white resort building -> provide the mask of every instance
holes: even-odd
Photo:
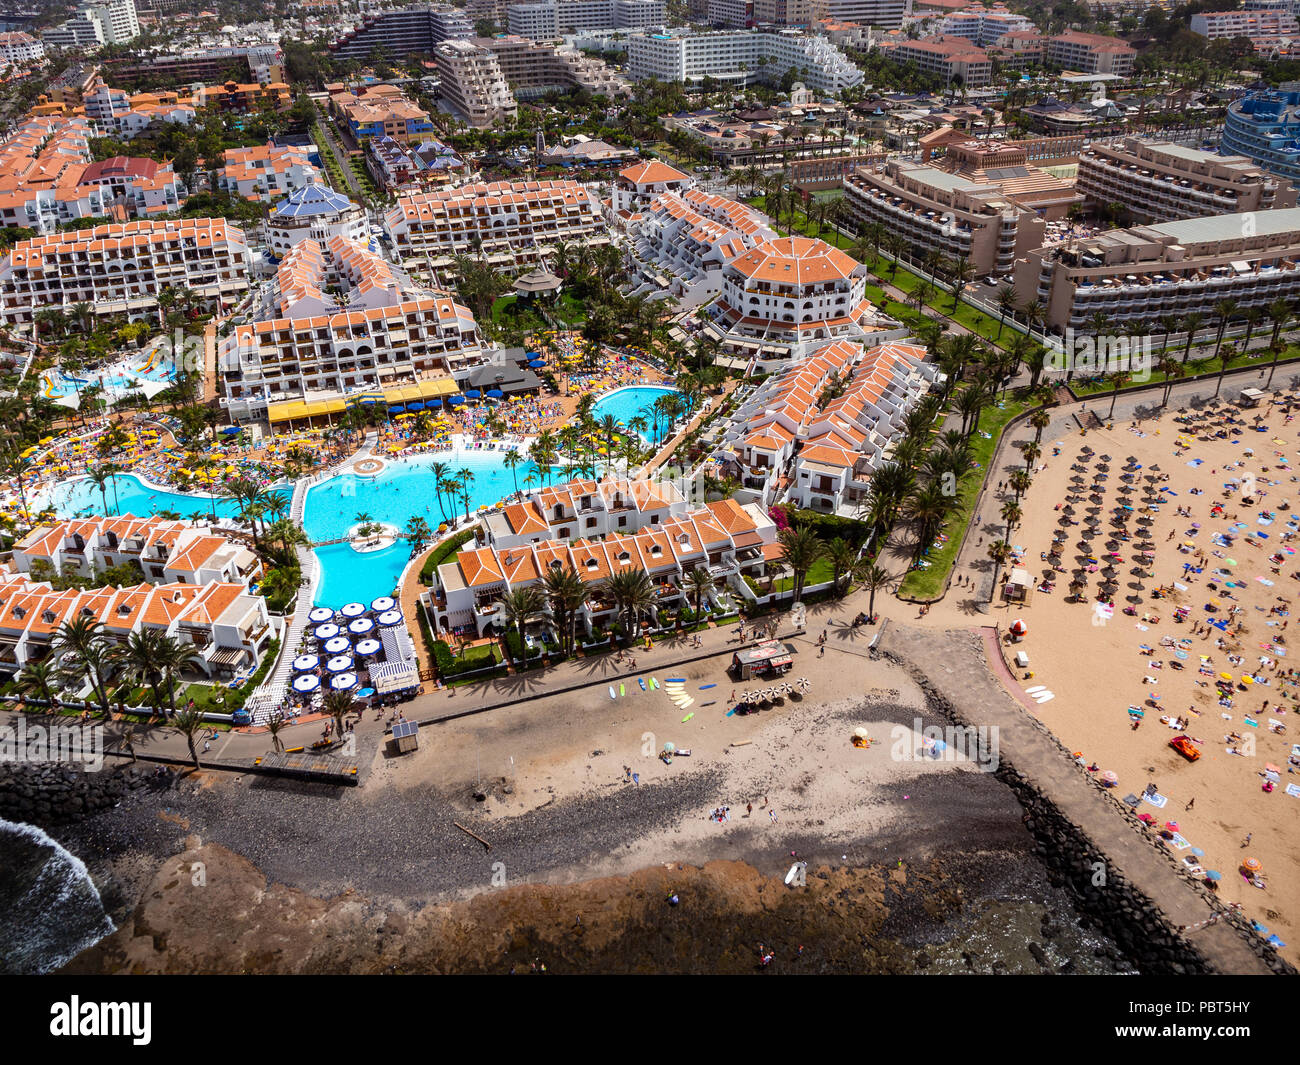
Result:
[[[744,487],[735,497],[752,499],[766,507],[787,500],[805,508],[856,518],[869,495],[871,473],[887,460],[894,440],[900,435],[907,412],[929,391],[937,376],[937,367],[925,361],[924,347],[889,343],[865,351],[861,345],[839,340],[766,381],[734,411],[715,452]]]
[[[450,266],[457,255],[483,256],[497,269],[510,270],[548,258],[558,241],[590,245],[607,243],[608,235],[595,191],[575,181],[540,181],[477,183],[402,196],[384,219],[398,256],[409,268],[432,273]]]

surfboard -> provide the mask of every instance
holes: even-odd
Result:
[[[734,708],[728,711],[727,711],[725,716],[729,717],[734,715],[736,713],[736,709]]]
[[[792,865],[785,878],[784,882],[787,886],[792,884],[798,876],[800,869],[806,866],[806,862],[797,862]]]
[[[640,686],[642,691],[646,691],[647,687],[646,683],[644,679],[639,677],[638,682]]]
[[[701,685],[699,690],[705,690],[713,688],[717,686],[716,683],[708,683],[710,684]]]
[[[656,678],[652,676],[650,679],[650,685],[653,690],[657,690],[659,688],[659,684]]]
[[[694,711],[686,715],[682,720],[681,718],[681,723],[685,723],[691,720],[695,716]]]
[[[665,679],[667,683],[685,684],[685,678],[675,677],[669,677]]]
[[[626,692],[625,685],[622,683],[620,683],[619,688],[619,696],[625,696]]]
[[[609,688],[609,694],[611,699],[615,699],[617,696],[614,688],[611,685]]]
[[[708,706],[715,705],[716,700],[712,700],[702,703],[701,706],[702,708]]]

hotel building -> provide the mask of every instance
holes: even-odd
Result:
[[[1292,36],[1300,33],[1300,23],[1292,12],[1284,9],[1245,10],[1196,13],[1191,16],[1189,27],[1192,32],[1211,40],[1244,37],[1252,39],[1269,37]]]
[[[314,183],[292,192],[272,209],[266,221],[267,243],[275,255],[282,256],[303,241],[311,240],[326,246],[335,236],[364,245],[369,241],[369,228],[365,210],[345,196],[320,183]]]
[[[1300,92],[1291,87],[1284,91],[1252,94],[1231,103],[1227,110],[1219,149],[1226,154],[1244,156],[1268,171],[1300,187],[1300,114]]]
[[[444,42],[438,46],[435,55],[440,81],[440,94],[443,105],[457,117],[474,127],[487,127],[496,122],[511,122],[518,114],[517,103],[494,52],[469,40],[456,39]]]
[[[229,149],[223,153],[223,166],[217,172],[218,185],[222,190],[252,201],[274,200],[286,194],[325,181],[322,172],[310,161],[311,147],[269,144],[250,147]]]
[[[262,295],[251,313],[255,321],[237,324],[219,351],[223,401],[233,418],[244,420],[269,416],[272,403],[309,398],[314,392],[330,396],[435,378],[445,379],[453,366],[462,366],[479,353],[480,339],[473,314],[447,294],[422,289],[362,245],[337,235],[323,245],[310,238],[298,242],[281,260],[274,283]],[[340,300],[327,293],[332,286],[346,293]]]
[[[728,470],[743,484],[736,498],[751,499],[766,507],[785,500],[813,510],[853,517],[870,497],[870,476],[888,457],[895,439],[901,434],[907,412],[932,388],[938,369],[926,361],[923,347],[888,343],[871,349],[844,340],[822,347],[762,383],[731,415],[720,441]],[[821,397],[834,385],[840,395],[823,402]]]
[[[797,236],[767,241],[731,261],[722,269],[722,293],[709,310],[711,318],[704,330],[719,340],[725,353],[763,364],[802,357],[836,339],[866,340],[898,326],[877,313],[864,296],[866,269],[849,255],[820,240]]]
[[[1135,222],[1159,222],[1210,215],[1259,211],[1296,206],[1296,188],[1267,173],[1246,157],[1224,155],[1131,136],[1118,144],[1094,143],[1080,154],[1076,187],[1093,207],[1118,203],[1127,208]]]
[[[346,92],[333,93],[330,97],[330,108],[347,128],[354,141],[363,145],[371,139],[389,138],[403,144],[417,142],[435,133],[429,114],[412,102],[396,86],[381,84],[363,89],[358,93]]]
[[[934,75],[942,81],[945,87],[957,80],[967,88],[978,88],[988,84],[992,76],[992,63],[986,52],[966,38],[938,35],[915,40],[901,40],[890,48],[891,55],[901,63],[915,63],[920,72]]]
[[[127,314],[133,321],[157,316],[159,292],[167,288],[191,291],[209,306],[228,308],[247,290],[250,258],[242,230],[223,219],[197,218],[174,221],[137,221],[42,236],[16,243],[0,261],[0,318],[11,323],[29,323],[42,308],[67,309],[78,303],[88,304],[95,314]]]
[[[799,81],[818,93],[835,94],[863,83],[863,72],[824,37],[810,37],[791,30],[777,30],[688,34],[677,30],[654,34],[633,34],[628,37],[628,75],[634,80],[656,79],[686,83],[700,83],[706,78],[742,85],[758,82],[779,84],[788,70],[795,69]]]
[[[1036,25],[1027,17],[1013,13],[1000,3],[991,8],[979,6],[950,14],[940,21],[937,32],[941,35],[963,37],[975,44],[984,47],[994,44],[1007,33],[1033,31]]]
[[[480,636],[492,625],[503,631],[506,624],[501,599],[515,589],[541,586],[544,574],[553,569],[573,570],[590,593],[576,620],[579,637],[590,634],[594,626],[618,621],[618,605],[604,592],[604,581],[619,571],[640,569],[647,573],[655,587],[655,601],[648,614],[656,624],[660,608],[694,606],[694,599],[684,588],[687,573],[702,567],[715,580],[715,589],[705,600],[716,609],[721,598],[719,583],[745,598],[755,598],[743,579],[760,577],[783,556],[775,524],[762,508],[729,499],[690,509],[672,484],[643,481],[577,481],[525,495],[519,503],[509,504],[482,522],[487,546],[466,550],[438,568],[436,588],[423,599],[436,631],[473,627]],[[544,606],[537,625],[554,628],[549,606]]]
[[[638,277],[674,295],[683,309],[698,305],[722,291],[722,267],[743,253],[778,236],[766,216],[745,204],[693,189],[681,193],[667,192],[657,197],[629,223],[628,257]]]
[[[549,255],[558,241],[591,245],[608,242],[608,231],[601,217],[599,200],[594,190],[575,181],[546,181],[478,183],[402,196],[385,217],[385,226],[401,259],[411,267],[438,270],[448,267],[459,254],[482,256],[500,270],[533,263]]]
[[[432,53],[443,41],[468,38],[474,35],[473,23],[464,11],[453,8],[428,5],[365,14],[360,24],[329,45],[330,52],[337,58],[367,60],[375,50],[395,60],[403,60],[411,53]]]
[[[1289,208],[1187,219],[1112,231],[1029,253],[1015,265],[1015,292],[1022,305],[1037,298],[1044,304],[1048,329],[1086,329],[1093,315],[1101,313],[1119,329],[1127,322],[1156,323],[1163,316],[1183,317],[1194,312],[1211,321],[1221,300],[1233,299],[1240,308],[1265,308],[1276,299],[1295,301],[1300,295],[1300,208]]]
[[[863,225],[878,223],[907,240],[913,256],[921,257],[933,248],[953,259],[967,261],[979,275],[1009,273],[1020,256],[1044,243],[1045,221],[1035,209],[1015,203],[996,185],[984,184],[933,166],[892,160],[880,167],[859,169],[844,178],[845,202]]]
[[[1047,60],[1067,70],[1091,74],[1112,74],[1121,77],[1132,75],[1137,52],[1131,45],[1119,38],[1073,31],[1069,31],[1047,39]]]

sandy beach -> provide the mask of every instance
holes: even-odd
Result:
[[[1020,687],[1045,686],[1053,698],[1037,705],[1021,692],[1022,701],[1098,774],[1115,773],[1114,801],[1137,797],[1136,812],[1151,815],[1153,834],[1174,822],[1168,843],[1178,857],[1220,874],[1219,894],[1289,945],[1279,953],[1292,962],[1300,958],[1300,914],[1295,905],[1300,863],[1300,758],[1293,758],[1297,721],[1296,670],[1287,641],[1300,567],[1295,561],[1300,485],[1295,469],[1300,450],[1300,424],[1281,405],[1248,410],[1222,402],[1210,408],[1167,411],[1162,417],[1044,441],[1044,459],[1022,504],[1024,519],[1010,537],[1039,586],[1026,607],[995,605],[990,615],[1005,630],[1015,617],[1026,621],[1029,633],[1018,645],[1003,645],[1008,662],[1019,649],[1029,655],[1030,668],[1013,670]],[[1191,762],[1168,745],[1177,736],[1188,736],[1200,757]],[[1071,594],[1071,579],[1083,579],[1078,598]],[[1253,885],[1246,859],[1260,868]]]
[[[506,971],[536,950],[579,968],[661,971],[752,970],[756,942],[776,940],[773,912],[787,912],[780,960],[789,964],[796,929],[809,940],[806,969],[903,972],[932,965],[963,971],[1113,970],[1126,967],[1101,940],[1073,926],[1069,901],[1045,882],[1011,791],[969,762],[926,760],[916,734],[913,760],[892,757],[891,747],[925,712],[921,693],[903,672],[848,642],[829,652],[810,696],[749,716],[726,717],[725,655],[696,663],[681,674],[702,699],[689,722],[660,690],[609,700],[605,685],[422,729],[420,752],[400,758],[378,749],[365,786],[356,790],[204,774],[161,796],[144,796],[69,833],[66,843],[111,884],[106,898],[123,928],[73,963],[73,971],[318,970],[342,964],[344,944],[365,930],[371,944],[349,963],[366,970]],[[702,946],[695,956],[664,944],[665,893],[676,890]],[[196,860],[220,871],[221,891],[197,892],[176,872]],[[781,878],[798,857],[813,887],[796,903]],[[399,950],[374,950],[374,931],[390,920],[402,930]],[[969,935],[988,945],[974,962],[951,943]],[[667,765],[654,756],[666,740],[692,751]],[[1012,958],[997,928],[1020,923]],[[578,914],[591,939],[581,950],[572,932]],[[858,726],[874,741],[864,750],[849,742]],[[721,805],[731,808],[724,822],[709,817]],[[837,900],[859,896],[862,904],[845,909]],[[491,843],[490,852],[453,821]],[[1048,954],[1025,953],[1032,941]]]

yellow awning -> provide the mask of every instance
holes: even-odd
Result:
[[[307,416],[317,416],[344,412],[346,408],[345,401],[341,398],[310,401],[305,404]]]
[[[307,416],[306,404],[300,400],[268,404],[268,418],[271,424],[277,423]]]

